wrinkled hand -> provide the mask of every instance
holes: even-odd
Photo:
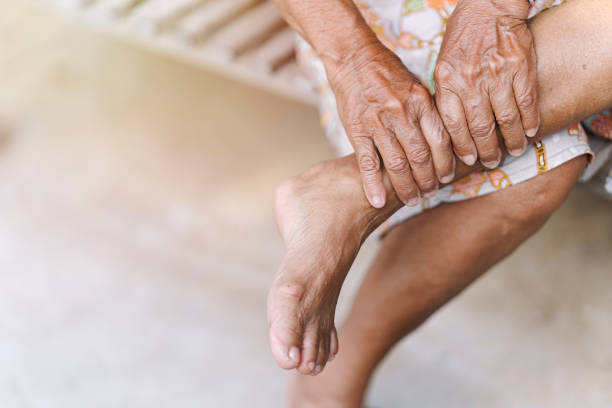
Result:
[[[440,114],[451,137],[456,154],[467,164],[471,165],[479,158],[486,167],[493,168],[499,164],[502,155],[495,130],[497,124],[501,132],[505,145],[509,153],[515,156],[521,155],[527,147],[527,136],[532,137],[536,135],[540,121],[536,100],[536,56],[532,36],[525,22],[529,8],[529,0],[460,0],[448,23],[434,76],[436,87],[436,101]]]
[[[450,140],[428,90],[412,75],[395,55],[381,44],[371,44],[364,47],[337,70],[327,74],[337,99],[340,116],[355,151],[366,195],[370,203],[377,208],[383,207],[386,201],[380,156],[398,197],[409,206],[419,204],[421,196],[431,196],[438,190],[439,182],[447,183],[454,177],[455,163]]]

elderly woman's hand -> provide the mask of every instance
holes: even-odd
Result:
[[[366,195],[373,206],[380,207],[384,205],[385,191],[383,183],[380,156],[398,197],[408,205],[417,205],[421,195],[431,196],[438,190],[438,180],[446,184],[454,178],[455,161],[449,138],[429,92],[406,68],[398,57],[377,41],[363,45],[363,47],[336,69],[328,69],[328,77],[336,96],[341,119],[355,150]]]
[[[498,165],[502,156],[495,130],[497,124],[501,131],[507,149],[511,155],[520,155],[525,151],[527,144],[526,136],[535,136],[539,127],[539,113],[536,103],[536,57],[531,33],[526,24],[529,7],[529,0],[461,0],[449,20],[435,71],[436,99],[440,114],[451,137],[455,151],[466,164],[471,165],[479,158],[486,167],[492,168]]]
[[[447,182],[453,179],[455,163],[450,140],[429,93],[406,68],[397,57],[376,38],[352,0],[274,0],[282,14],[293,28],[312,45],[324,64],[331,87],[336,96],[340,117],[356,152],[365,192],[369,202],[375,207],[384,207],[386,200],[382,174],[382,163],[388,172],[396,194],[404,202],[411,205],[417,204],[421,196],[434,194],[438,188],[438,181]]]

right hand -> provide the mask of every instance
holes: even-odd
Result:
[[[379,42],[363,47],[345,63],[331,69],[327,67],[330,84],[336,96],[340,117],[356,153],[365,193],[371,205],[377,208],[384,207],[386,200],[380,156],[397,196],[407,205],[418,205],[422,196],[430,197],[436,193],[440,182],[446,184],[454,178],[455,160],[449,137],[429,92],[403,64],[398,57]]]

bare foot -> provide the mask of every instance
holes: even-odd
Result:
[[[318,164],[300,176],[285,181],[277,190],[276,203],[277,222],[286,247],[286,254],[268,296],[268,317],[272,352],[279,366],[285,369],[297,368],[300,373],[316,375],[322,371],[326,363],[338,353],[338,342],[334,322],[335,308],[342,285],[352,263],[363,241],[372,231],[398,208],[399,200],[391,198],[384,210],[374,209],[369,205],[361,187],[358,170],[353,156],[343,158]]]
[[[297,368],[300,373],[316,375],[322,371],[329,359],[334,357],[338,350],[338,342],[334,322],[335,308],[342,284],[361,245],[370,233],[403,205],[394,193],[386,173],[384,178],[388,199],[384,208],[376,209],[370,206],[362,189],[355,156],[351,155],[343,158],[320,163],[301,175],[285,181],[277,190],[276,203],[277,222],[286,247],[286,254],[268,296],[268,320],[270,327],[270,341],[273,355],[279,366],[285,369]],[[470,168],[458,162],[456,173],[456,179],[480,169],[479,165]]]

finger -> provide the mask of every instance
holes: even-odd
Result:
[[[352,138],[352,142],[356,155],[364,189],[365,194],[371,205],[375,208],[380,208],[384,207],[386,199],[386,191],[383,182],[383,178],[380,160],[373,143],[369,136],[358,136]]]
[[[382,158],[391,183],[399,199],[406,204],[412,206],[418,204],[420,197],[419,189],[413,178],[409,162],[402,147],[398,141],[392,130],[387,130],[377,134],[374,139],[377,148]]]
[[[445,127],[451,138],[454,149],[457,155],[466,165],[471,166],[477,161],[478,155],[476,147],[469,131],[462,103],[459,97],[450,91],[440,90],[436,95],[436,104]]]
[[[423,114],[420,120],[420,124],[422,132],[431,150],[434,165],[439,181],[443,184],[449,183],[454,180],[456,163],[455,156],[452,149],[450,138],[436,109],[433,106]]]
[[[527,141],[521,120],[521,116],[515,101],[514,94],[511,84],[509,83],[499,87],[491,93],[491,103],[497,124],[502,134],[506,148],[511,155],[515,156],[519,156],[523,154],[527,146]]]
[[[406,153],[406,156],[409,162],[413,177],[424,197],[430,197],[435,195],[439,187],[438,179],[433,164],[432,156],[430,148],[421,131],[420,126],[416,118],[412,120],[406,118],[402,125],[398,127],[397,138],[400,144]]]
[[[336,328],[334,327],[331,332],[330,339],[330,356],[329,361],[333,361],[335,358],[339,350],[339,345]]]
[[[464,101],[464,109],[469,129],[475,144],[478,151],[479,158],[483,165],[488,168],[495,168],[501,160],[502,156],[496,133],[496,124],[489,99],[481,94],[476,95],[467,95],[461,99]]]
[[[537,104],[537,76],[535,68],[535,63],[532,63],[518,72],[514,79],[514,93],[516,101],[521,117],[523,127],[527,136],[532,137],[536,136],[540,125],[540,116]],[[535,51],[532,58],[535,60]]]

